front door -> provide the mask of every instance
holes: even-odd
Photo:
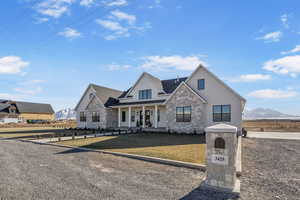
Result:
[[[146,127],[152,127],[151,118],[151,114],[150,116],[151,111],[149,110],[145,110],[145,123]]]

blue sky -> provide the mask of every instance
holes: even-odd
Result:
[[[300,107],[297,103],[300,99],[300,2],[296,0],[254,0],[250,1],[174,0],[12,0],[3,0],[0,9],[0,98],[51,103],[55,110],[75,106],[88,84],[93,83],[121,90],[125,90],[133,84],[142,72],[146,71],[162,79],[174,78],[178,76],[188,76],[201,62],[239,93],[247,99],[247,108],[252,109],[258,107],[272,108],[286,113],[300,115]]]

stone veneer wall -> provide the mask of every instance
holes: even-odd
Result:
[[[198,96],[192,92],[184,85],[182,85],[176,92],[172,98],[168,101],[166,106],[167,108],[166,116],[167,120],[167,128],[172,132],[174,131],[182,133],[193,133],[195,130],[197,133],[201,133],[204,131],[205,125],[205,106]],[[182,107],[184,106],[191,106],[192,108],[191,118],[191,122],[176,122],[176,107]]]

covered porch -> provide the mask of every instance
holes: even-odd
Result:
[[[152,103],[154,102],[148,103],[146,103],[138,102],[143,104],[124,103],[120,103],[120,105],[112,106],[117,110],[118,128],[144,128],[153,129],[163,128],[165,129],[167,125],[166,116],[166,107],[162,102]]]

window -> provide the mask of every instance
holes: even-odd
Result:
[[[139,90],[139,99],[151,99],[152,97],[152,90],[151,89],[147,89],[145,90]]]
[[[191,120],[191,106],[186,106],[188,107],[176,107],[176,122],[190,122]]]
[[[126,111],[122,111],[122,122],[126,122]]]
[[[157,121],[160,122],[160,110],[158,108],[157,113]]]
[[[82,122],[86,122],[86,116],[84,112],[80,112],[80,121]]]
[[[216,122],[230,122],[231,120],[231,105],[214,105],[213,108],[213,121]]]
[[[92,122],[100,122],[100,113],[98,112],[92,112]]]
[[[199,79],[198,82],[198,89],[201,90],[205,89],[205,79]]]
[[[133,110],[131,113],[131,122],[135,122],[135,112]]]

